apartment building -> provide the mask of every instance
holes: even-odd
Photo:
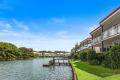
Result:
[[[102,28],[100,26],[94,30],[90,33],[92,37],[92,42],[91,43],[92,47],[97,53],[101,52],[102,48],[102,34],[101,36],[102,32]]]
[[[101,52],[108,51],[111,46],[115,43],[120,44],[120,7],[119,7],[111,13],[101,21],[100,22],[99,24],[101,25],[90,33],[92,37],[92,43],[91,44],[93,49],[95,49],[97,53]]]
[[[91,48],[91,44],[92,38],[90,37],[86,39],[81,42],[80,43],[79,50],[81,51]]]

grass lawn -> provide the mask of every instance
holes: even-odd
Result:
[[[100,66],[90,65],[88,63],[80,61],[71,61],[72,64],[76,72],[78,79],[79,80],[120,80],[120,70],[114,70]]]

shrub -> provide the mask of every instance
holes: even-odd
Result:
[[[90,49],[89,51],[88,49],[87,60],[90,64],[98,64],[96,62],[96,52],[94,50]],[[96,63],[94,63],[94,62],[95,62]]]
[[[107,67],[114,69],[120,69],[120,45],[115,45],[113,46],[112,46],[110,50],[106,53],[105,60],[103,63],[104,66]]]
[[[78,58],[79,60],[79,54],[77,53],[73,55],[73,59],[77,60]]]
[[[103,63],[101,62],[103,62],[105,57],[104,53],[96,53],[94,50],[90,49],[92,50],[88,50],[87,58],[89,63],[95,65],[99,65]]]
[[[97,53],[96,56],[96,58],[98,62],[98,64],[102,64],[102,63],[105,59],[105,53]]]
[[[83,51],[84,52],[80,52],[80,60],[85,61],[87,61],[87,52]]]

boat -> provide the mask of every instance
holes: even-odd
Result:
[[[43,64],[43,67],[49,67],[51,65],[47,64]]]

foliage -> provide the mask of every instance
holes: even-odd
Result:
[[[12,43],[0,42],[0,49],[17,49],[17,47],[13,44]]]
[[[94,50],[90,49],[89,51],[88,49],[87,60],[90,64],[99,65],[103,63],[101,62],[103,62],[105,58],[105,54],[103,53],[96,53]]]
[[[71,55],[73,58],[74,59],[79,59],[79,57],[81,61],[86,61],[90,64],[95,65],[102,65],[106,67],[108,67],[114,69],[120,69],[120,45],[114,44],[109,50],[108,52],[101,53],[97,53],[92,49],[86,50],[79,52],[79,55],[78,53],[78,49],[77,51],[78,47],[74,46],[76,47],[71,50]]]
[[[80,59],[79,58],[79,53],[78,55],[80,46],[78,43],[71,49],[71,56],[69,57],[74,58]]]
[[[87,60],[90,64],[99,64],[99,61],[97,61],[97,56],[95,51],[91,49],[89,51],[88,49]]]
[[[86,51],[82,51],[81,53],[80,51],[80,60],[85,61],[87,61],[87,52]]]
[[[79,53],[77,53],[73,55],[73,59],[75,59],[75,60],[79,59]]]
[[[20,59],[27,58],[34,57],[33,51],[34,50],[30,48],[26,48],[24,47],[18,48],[13,44],[5,42],[0,42],[0,60],[11,60]],[[35,56],[36,56],[36,55],[35,54]]]
[[[73,58],[75,53],[76,53],[74,48],[72,49],[71,50],[70,58]]]
[[[87,61],[91,64],[98,65],[102,63],[104,59],[104,54],[102,53],[96,53],[94,50],[90,49],[89,50],[80,52],[80,60],[85,61]]]
[[[105,53],[97,53],[96,56],[97,63],[100,65],[101,63],[102,65],[102,63],[105,59]]]
[[[22,53],[23,58],[27,58],[34,57],[33,49],[32,48],[20,47],[19,49]]]
[[[105,60],[103,63],[104,66],[115,69],[120,69],[120,45],[116,45],[112,46],[110,50],[106,53]]]

